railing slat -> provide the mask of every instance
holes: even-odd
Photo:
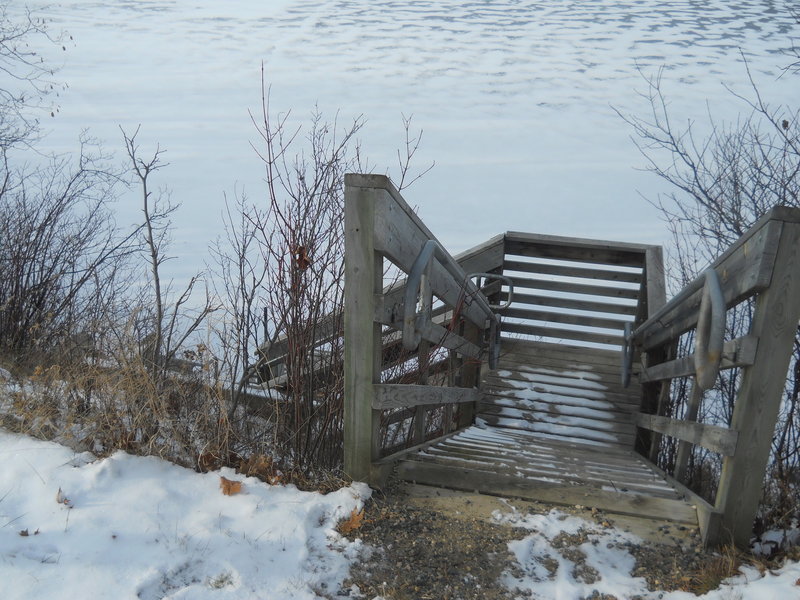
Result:
[[[630,283],[639,283],[643,280],[640,272],[622,271],[615,271],[607,269],[587,268],[578,267],[571,265],[558,265],[520,261],[507,259],[503,263],[503,272],[513,271],[553,275],[577,278]]]
[[[523,278],[511,276],[511,279],[514,284],[515,288],[528,288],[577,294],[628,299],[637,299],[639,296],[639,289],[624,288],[611,286],[589,285],[589,284],[529,278]]]
[[[623,341],[622,335],[607,334],[575,330],[560,328],[539,326],[504,322],[502,326],[504,332],[524,334],[546,338],[574,340],[615,346],[620,347]]]
[[[759,338],[748,335],[726,342],[723,347],[723,353],[720,369],[727,369],[752,365],[754,360]],[[694,354],[655,365],[642,370],[640,377],[640,382],[645,383],[692,375],[695,373],[694,360]]]
[[[379,410],[431,405],[454,404],[479,401],[482,397],[482,392],[476,388],[447,387],[419,385],[385,384],[376,384],[374,388],[374,397],[372,401],[372,407]]]
[[[599,313],[604,313],[626,315],[635,315],[636,311],[636,305],[632,304],[628,304],[594,301],[588,300],[519,293],[515,292],[513,295],[513,302],[514,306],[527,304],[545,307],[562,308],[570,310],[578,310]],[[500,300],[504,302],[508,299],[508,295],[505,291],[500,294]]]
[[[637,413],[634,418],[637,426],[695,444],[717,453],[727,456],[731,456],[735,453],[739,436],[738,432],[727,428],[680,420],[661,416]]]

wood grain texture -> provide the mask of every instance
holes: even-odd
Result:
[[[568,486],[544,482],[532,482],[520,477],[431,463],[403,460],[398,464],[398,473],[401,478],[423,484],[445,486],[451,488],[560,504],[593,507],[613,513],[670,520],[692,524],[697,524],[696,510],[683,501],[642,495],[612,492],[588,486]]]
[[[378,382],[381,351],[381,326],[373,320],[375,295],[382,286],[382,261],[373,248],[375,191],[369,188],[354,187],[350,184],[345,191],[345,313],[344,318],[345,350],[344,461],[345,472],[356,481],[368,481],[371,475],[370,464],[377,455],[376,436],[377,430],[377,411],[372,411],[373,384]]]
[[[758,343],[758,338],[750,334],[737,339],[728,341],[724,343],[720,369],[726,369],[748,366],[753,364]],[[639,378],[642,383],[657,381],[691,375],[695,373],[694,360],[694,353],[683,357],[657,364],[642,370]]]
[[[768,459],[792,349],[800,317],[800,227],[797,222],[783,223],[770,286],[757,297],[751,333],[760,339],[753,365],[744,369],[740,388],[734,409],[731,427],[739,432],[739,451],[724,461],[717,496],[717,507],[723,511],[722,527],[724,535],[731,535],[737,546],[746,547],[751,534],[753,521],[758,505],[763,477]]]
[[[641,427],[689,442],[726,456],[731,456],[735,453],[739,436],[738,432],[727,428],[686,421],[661,416],[638,413],[635,417],[636,424]]]
[[[376,409],[388,409],[432,405],[477,402],[482,398],[483,394],[478,388],[447,387],[420,385],[409,385],[375,384],[373,388],[374,392],[372,407]]]

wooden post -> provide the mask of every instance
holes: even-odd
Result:
[[[430,343],[423,339],[420,343],[418,349],[418,359],[420,372],[418,382],[421,385],[426,385],[428,380],[430,357]],[[421,405],[415,408],[413,438],[413,445],[418,445],[424,442],[426,430],[426,418],[427,410],[425,406]]]
[[[463,388],[473,388],[477,386],[479,382],[480,372],[480,363],[475,359],[464,358],[461,367],[462,370],[460,383]],[[457,428],[463,428],[473,424],[477,406],[473,403],[459,405],[458,410],[458,415]],[[480,338],[481,330],[474,324],[467,322],[465,324],[463,334],[466,339],[477,344],[480,342]]]
[[[680,440],[678,447],[674,471],[674,478],[682,484],[686,484],[686,471],[692,447],[691,442]],[[686,413],[683,420],[690,422],[696,422],[699,409],[703,396],[703,391],[697,383],[696,379],[692,379],[692,386],[687,406]]]
[[[640,310],[637,311],[635,327],[664,306],[666,302],[666,292],[662,250],[660,246],[647,247],[644,253],[644,269],[640,299]],[[650,382],[642,385],[642,395],[640,407],[641,412],[648,414],[660,414],[664,396],[669,393],[670,381],[661,382]],[[652,463],[657,463],[658,452],[661,444],[662,435],[639,428],[636,435],[635,446],[636,451],[644,456],[648,456]],[[666,353],[664,348],[657,348],[647,353],[647,364],[656,364],[666,359]],[[641,355],[638,360],[643,361]]]
[[[345,197],[345,305],[344,309],[345,355],[344,373],[345,381],[344,420],[344,466],[346,474],[356,481],[369,481],[371,463],[378,458],[378,429],[380,412],[372,409],[373,385],[379,383],[381,355],[381,325],[375,322],[375,295],[382,293],[383,259],[374,249],[374,205],[379,189],[354,186],[351,176],[346,176]]]
[[[722,511],[722,542],[728,536],[739,548],[747,547],[762,490],[763,479],[768,461],[777,415],[782,399],[791,352],[800,316],[800,223],[784,221],[769,288],[759,294],[750,333],[759,338],[754,364],[744,369],[741,385],[734,409],[731,428],[740,433],[735,455],[724,460],[715,506]]]

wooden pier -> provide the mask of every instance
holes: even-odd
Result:
[[[695,355],[676,356],[677,340],[709,317],[705,279],[695,282],[667,303],[660,247],[509,232],[452,258],[384,176],[348,175],[346,179],[345,417],[345,469],[353,478],[380,485],[392,470],[408,481],[497,495],[595,507],[611,512],[698,525],[707,544],[732,540],[742,547],[749,540],[800,311],[800,209],[775,208],[712,265],[719,284],[715,313],[752,299],[755,313],[750,333],[723,343],[721,352],[704,351],[702,357],[715,368],[742,368],[742,379],[731,424],[694,422],[704,393],[697,384],[684,420],[664,415],[672,379],[696,376]],[[682,484],[687,453],[694,444],[725,456],[715,499],[702,498]],[[666,438],[682,445],[670,474],[656,466]],[[627,348],[630,385],[623,385],[623,347]],[[386,279],[390,271],[409,276],[398,283]]]

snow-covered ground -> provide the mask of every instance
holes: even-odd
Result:
[[[177,599],[234,598],[238,600],[360,597],[356,588],[342,588],[350,567],[365,548],[359,541],[351,542],[336,532],[336,523],[358,511],[371,492],[358,483],[327,495],[299,491],[291,486],[272,486],[227,470],[201,474],[153,458],[134,457],[121,452],[99,461],[89,454],[77,454],[62,446],[0,431],[0,597],[4,600],[103,598]],[[634,561],[622,544],[631,536],[612,529],[595,530],[591,523],[555,510],[545,515],[523,515],[514,511],[495,514],[495,520],[531,530],[525,538],[509,544],[523,575],[505,574],[502,581],[512,589],[531,590],[534,598],[576,600],[596,591],[622,599],[635,596],[681,600],[695,597],[686,593],[648,592],[643,579],[630,576]],[[790,563],[772,574],[748,569],[704,597],[708,600],[800,598],[800,564]],[[573,533],[582,528],[591,531],[581,549],[600,578],[590,584],[572,576],[574,565],[551,546],[551,540],[561,532]],[[242,490],[232,495],[223,494],[220,477],[242,482]],[[545,561],[559,566],[553,575],[543,568]]]
[[[336,523],[360,508],[370,492],[363,483],[325,495],[298,491],[294,486],[270,486],[254,478],[245,478],[229,470],[200,474],[155,458],[136,457],[120,452],[100,461],[62,446],[0,431],[0,597],[4,600],[20,599],[127,598],[154,600],[165,598],[310,599],[337,592],[348,572],[349,563],[360,547],[335,532]],[[242,491],[233,495],[222,494],[221,477],[242,482]]]
[[[426,132],[415,162],[422,167],[435,160],[437,166],[407,193],[408,200],[453,253],[508,230],[660,243],[668,236],[656,212],[638,193],[652,198],[665,187],[654,176],[635,170],[645,163],[628,138],[631,131],[612,110],[646,116],[649,104],[635,93],[646,88],[637,68],[650,77],[663,67],[663,83],[676,124],[693,118],[701,129],[711,113],[717,120],[734,119],[744,108],[723,86],[749,93],[740,47],[745,53],[766,99],[777,104],[796,100],[797,76],[779,77],[789,58],[781,54],[800,34],[788,10],[791,2],[710,0],[696,3],[683,0],[433,0],[225,0],[92,0],[16,0],[9,3],[12,14],[26,4],[50,17],[53,30],[64,29],[75,39],[56,49],[55,61],[64,65],[58,76],[70,86],[58,99],[60,114],[44,123],[51,132],[42,145],[56,151],[75,150],[79,131],[87,127],[111,149],[121,149],[120,125],[130,132],[140,123],[142,151],[160,142],[170,166],[152,184],[169,186],[183,209],[177,214],[174,254],[188,259],[171,263],[170,268],[194,272],[208,242],[218,236],[223,193],[244,189],[253,201],[263,193],[263,170],[249,143],[258,139],[247,112],[260,106],[260,69],[263,62],[276,111],[293,110],[293,123],[305,123],[315,103],[330,116],[341,108],[341,122],[362,114],[369,120],[361,136],[365,153],[380,172],[396,164],[395,150],[403,144],[401,114],[414,115],[414,125]],[[139,219],[134,192],[119,207],[122,222]]]

